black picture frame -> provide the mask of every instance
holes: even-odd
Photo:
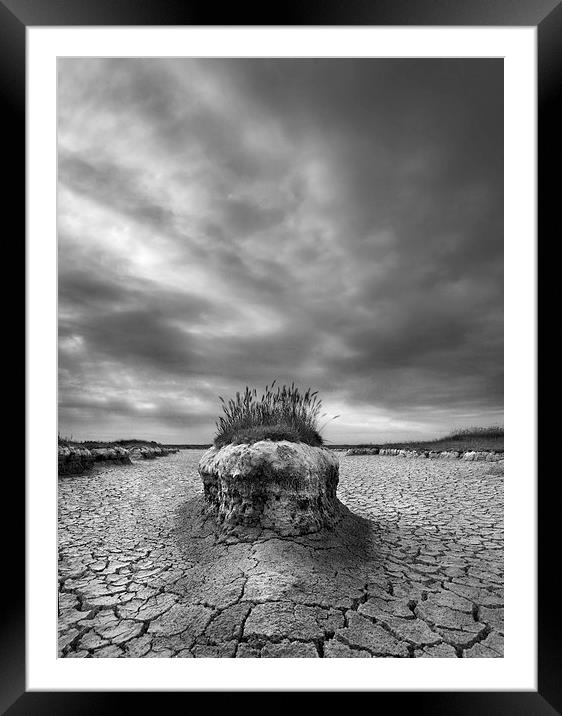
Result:
[[[26,28],[30,26],[141,25],[318,25],[536,26],[538,35],[538,196],[539,268],[544,267],[549,238],[554,232],[559,181],[551,180],[559,166],[558,127],[562,125],[555,105],[561,82],[562,9],[559,0],[345,0],[309,0],[256,7],[238,2],[219,6],[213,3],[183,0],[0,0],[0,90],[5,149],[9,156],[6,174],[9,178],[4,194],[5,210],[13,215],[13,227],[25,225],[25,144]],[[538,483],[538,690],[534,692],[373,692],[370,707],[380,708],[389,697],[393,708],[413,708],[417,714],[472,714],[549,715],[562,712],[562,664],[556,564],[556,549],[559,544],[555,474]],[[26,692],[25,663],[25,550],[24,519],[19,519],[15,534],[4,519],[4,574],[9,582],[8,601],[1,614],[0,671],[0,710],[13,716],[28,714],[91,714],[127,709],[133,694],[117,692]],[[4,480],[4,514],[10,505],[25,509],[24,480],[14,478]],[[539,438],[538,476],[547,458],[539,448],[556,444],[556,438],[549,439],[547,427]],[[546,282],[539,290],[539,308],[554,299],[553,284]],[[153,693],[140,693],[145,706],[156,705]],[[275,704],[283,707],[285,694]],[[227,694],[215,693],[219,700]]]

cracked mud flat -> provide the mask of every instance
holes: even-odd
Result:
[[[212,521],[202,518],[202,485],[196,469],[202,451],[184,450],[157,461],[95,468],[91,474],[59,477],[59,657],[120,657],[339,658],[404,657],[442,658],[503,657],[503,466],[493,463],[340,455],[339,499],[351,510],[333,531],[285,539],[268,532],[241,537],[218,538]]]

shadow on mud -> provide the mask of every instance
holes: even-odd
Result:
[[[350,562],[357,566],[365,561],[371,564],[376,561],[381,532],[381,525],[351,512],[345,505],[340,504],[341,518],[334,528],[296,536],[285,536],[269,529],[242,527],[224,533],[217,524],[214,516],[208,509],[202,495],[187,500],[177,511],[175,534],[180,546],[188,552],[192,552],[196,543],[203,540],[208,547],[214,544],[221,554],[230,546],[246,544],[251,545],[270,543],[281,543],[285,555],[292,544],[296,555],[308,562],[325,561],[326,556],[335,565],[343,565]]]
[[[389,582],[384,573],[384,551],[381,537],[386,531],[380,525],[354,514],[341,504],[341,519],[333,529],[324,529],[315,533],[297,536],[282,536],[270,530],[248,530],[234,534],[222,534],[213,516],[206,511],[203,496],[187,500],[177,511],[174,534],[190,574],[178,581],[175,588],[180,594],[183,589],[186,597],[214,604],[231,604],[233,599],[251,602],[281,601],[344,608],[350,608],[365,599],[366,585],[375,579],[384,585]]]

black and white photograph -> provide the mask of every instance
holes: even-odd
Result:
[[[57,61],[58,476],[58,657],[68,658],[504,658],[504,64],[502,58],[330,58],[60,57]]]

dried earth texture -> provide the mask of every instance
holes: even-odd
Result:
[[[357,658],[386,657],[458,658],[503,656],[503,463],[454,460],[405,460],[399,457],[341,456],[338,497],[350,510],[333,530],[297,537],[282,537],[272,532],[255,530],[239,536],[217,536],[214,519],[204,518],[202,484],[196,468],[203,451],[185,450],[157,461],[144,461],[125,466],[97,464],[90,474],[59,477],[59,655],[66,657],[102,657]]]

